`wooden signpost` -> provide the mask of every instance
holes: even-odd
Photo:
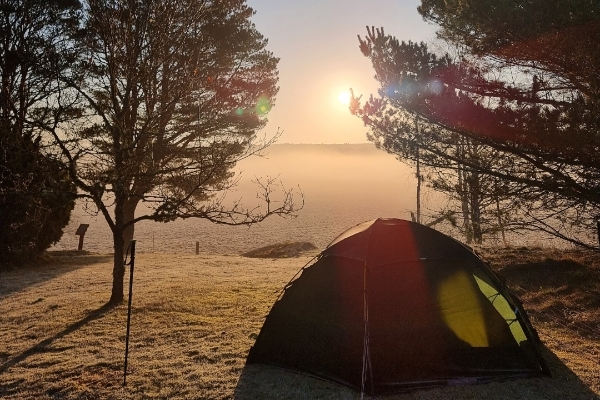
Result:
[[[79,251],[83,250],[83,246],[84,238],[86,232],[89,226],[89,224],[80,224],[75,234],[78,235],[79,235],[79,240],[78,251]]]

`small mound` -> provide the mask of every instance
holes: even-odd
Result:
[[[318,249],[315,245],[309,242],[285,242],[262,247],[242,254],[242,256],[252,258],[285,258],[298,257],[306,252]]]

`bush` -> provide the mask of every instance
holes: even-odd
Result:
[[[76,189],[70,180],[62,163],[41,153],[39,141],[33,140],[28,136],[12,135],[5,131],[0,137],[0,265],[17,265],[31,260],[62,238],[63,230],[69,220],[74,204]]]

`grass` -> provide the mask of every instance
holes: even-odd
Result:
[[[111,256],[85,253],[57,252],[46,256],[41,266],[0,272],[0,398],[7,399],[358,399],[361,395],[346,388],[320,380],[268,367],[245,366],[245,357],[279,291],[309,258],[264,259],[211,255],[188,256],[157,254],[138,254],[136,261],[127,387],[122,385],[127,305],[110,309],[103,306],[109,297],[111,280]],[[506,251],[486,250],[485,255],[521,296],[545,345],[545,354],[555,377],[527,379],[473,386],[443,388],[387,397],[391,399],[595,399],[600,398],[600,255],[581,251],[564,253],[533,249],[513,249]]]

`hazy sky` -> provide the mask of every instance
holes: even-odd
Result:
[[[257,28],[269,41],[268,49],[279,58],[280,89],[275,106],[270,113],[265,133],[274,134],[279,126],[284,132],[278,143],[366,143],[366,129],[360,120],[349,113],[347,106],[340,103],[338,97],[340,92],[353,88],[356,94],[363,94],[363,99],[377,92],[378,84],[373,78],[374,72],[368,59],[362,55],[358,47],[357,35],[365,36],[367,26],[384,27],[385,32],[393,35],[402,40],[427,41],[434,39],[434,26],[424,22],[416,10],[420,0],[247,0],[247,4],[257,12],[253,19]]]

